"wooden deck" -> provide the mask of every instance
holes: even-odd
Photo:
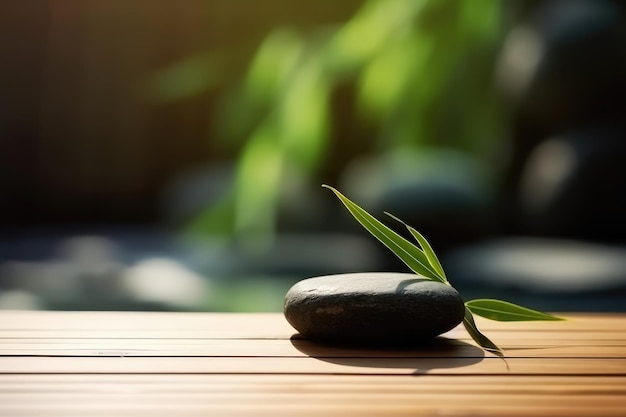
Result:
[[[300,339],[280,314],[144,313],[0,312],[0,416],[231,416],[402,416],[430,415],[626,416],[626,315],[565,314],[570,320],[561,322],[501,323],[478,319],[479,327],[506,350],[506,361],[477,349],[462,327],[453,330],[430,346],[416,349],[361,349],[324,346]]]

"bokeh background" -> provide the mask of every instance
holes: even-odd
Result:
[[[355,223],[321,183],[333,185],[376,216],[387,210],[426,234],[440,256],[451,280],[465,297],[496,297],[551,311],[626,311],[626,24],[626,7],[620,1],[373,0],[316,1],[254,0],[110,0],[1,1],[0,30],[0,308],[98,310],[281,311],[284,293],[297,280],[321,274],[407,269]]]

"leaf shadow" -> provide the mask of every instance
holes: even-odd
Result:
[[[409,285],[414,284],[419,282],[430,281],[434,281],[428,278],[424,278],[417,276],[414,278],[408,278],[403,280],[399,282],[396,288],[396,293],[398,294],[402,294],[406,292],[406,289]]]
[[[448,369],[465,367],[480,363],[485,357],[484,350],[463,341],[441,337],[428,340],[410,343],[386,345],[382,344],[348,344],[308,340],[298,333],[290,338],[291,343],[297,350],[310,357],[322,361],[349,367],[374,368],[379,368],[378,374],[385,374],[384,369],[413,369],[413,375],[427,374],[437,369]]]

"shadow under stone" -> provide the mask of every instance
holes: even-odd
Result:
[[[425,374],[436,369],[447,369],[465,367],[481,362],[484,358],[484,351],[478,347],[462,341],[440,337],[421,341],[401,344],[356,344],[336,343],[324,341],[315,341],[303,338],[301,334],[295,334],[290,339],[293,346],[301,352],[312,358],[331,363],[347,366],[373,368],[414,369],[413,374]]]

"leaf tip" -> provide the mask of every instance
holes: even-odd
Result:
[[[390,213],[391,212],[384,211],[384,214],[388,216],[394,220],[400,222],[401,224],[405,225],[407,224],[396,216]]]

